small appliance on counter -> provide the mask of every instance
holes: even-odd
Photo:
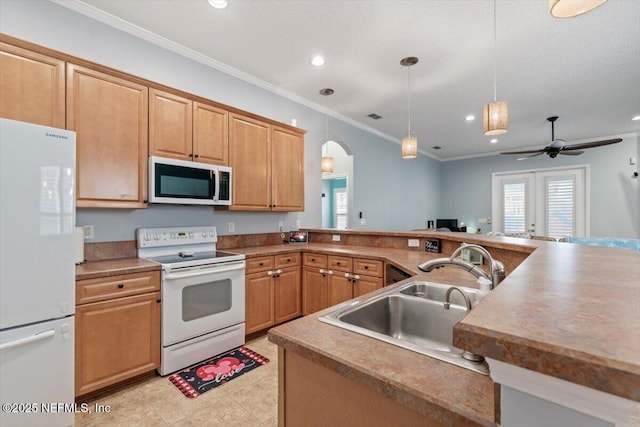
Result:
[[[297,230],[295,231],[290,231],[289,236],[289,243],[308,243],[308,232],[306,231]]]

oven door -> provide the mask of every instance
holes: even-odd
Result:
[[[175,269],[163,274],[162,285],[162,343],[164,347],[244,322],[245,318],[245,262],[241,261],[237,262],[224,263],[180,269]]]

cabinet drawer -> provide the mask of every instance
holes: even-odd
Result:
[[[76,305],[141,294],[160,290],[160,271],[136,273],[90,279],[80,280],[76,282]]]
[[[352,270],[352,258],[339,256],[330,255],[328,258],[328,268],[334,270],[349,272],[353,271]]]
[[[363,259],[359,259],[355,258],[354,263],[353,270],[354,274],[360,274],[378,277],[383,277],[383,262],[378,260]]]
[[[327,268],[327,256],[314,253],[303,253],[303,265],[315,267],[320,268]]]
[[[289,253],[287,254],[278,255],[274,256],[275,264],[275,269],[296,266],[300,266],[300,253]]]
[[[265,256],[267,257],[250,258],[246,260],[246,274],[248,274],[270,270],[274,270],[274,258],[271,256]]]

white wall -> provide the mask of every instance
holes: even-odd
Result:
[[[578,156],[559,156],[553,160],[546,156],[540,156],[521,161],[516,161],[517,156],[500,155],[445,162],[441,168],[440,209],[439,214],[443,217],[457,218],[473,228],[480,227],[483,233],[490,230],[490,226],[477,223],[478,218],[491,217],[491,180],[493,172],[512,171],[586,164],[591,164],[591,224],[591,237],[617,237],[640,238],[640,179],[630,177],[639,168],[629,164],[629,157],[638,158],[640,144],[637,135],[623,137],[623,141],[617,144],[590,149]]]
[[[308,131],[305,138],[305,213],[241,213],[217,211],[202,207],[153,206],[145,210],[78,209],[77,225],[91,224],[95,226],[95,241],[133,240],[135,228],[142,226],[190,225],[215,224],[220,234],[227,234],[228,222],[235,222],[235,232],[239,234],[278,231],[278,221],[285,221],[285,229],[293,229],[298,218],[303,227],[321,227],[321,185],[320,160],[325,131],[325,115],[312,109],[135,37],[48,1],[4,1],[0,2],[0,32],[136,75],[169,86],[286,123],[296,118],[297,126]],[[437,209],[439,163],[425,156],[409,161],[401,160],[399,145],[332,118],[330,123],[331,137],[342,142],[354,156],[354,212],[363,211],[367,217],[367,225],[358,228],[407,230],[424,226],[425,218],[434,216]],[[416,191],[425,182],[433,183],[427,191]],[[399,206],[411,207],[402,209],[402,216],[396,213]]]

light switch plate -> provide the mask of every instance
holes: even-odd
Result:
[[[418,247],[420,246],[419,239],[408,239],[408,246],[411,247]]]
[[[339,242],[341,237],[340,235],[332,235],[332,241],[337,242]]]

